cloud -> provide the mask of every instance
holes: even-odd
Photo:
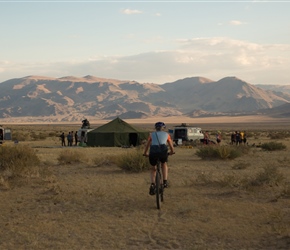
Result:
[[[235,20],[231,20],[229,23],[230,25],[237,26],[242,25],[247,23],[241,21]]]
[[[135,14],[140,14],[143,12],[139,10],[126,9],[122,9],[124,10],[121,10],[121,13],[128,15]]]
[[[214,80],[218,80],[224,77],[233,75],[250,83],[279,84],[290,84],[289,76],[290,60],[290,45],[286,44],[260,44],[223,37],[216,37],[208,38],[183,39],[176,40],[177,48],[173,50],[153,51],[127,56],[104,56],[92,57],[86,60],[78,61],[44,63],[38,62],[27,64],[0,62],[1,76],[0,81],[6,80],[12,78],[30,75],[40,75],[52,77],[61,77],[70,75],[79,77],[87,75],[93,75],[98,77],[119,79],[122,80],[134,80],[140,82],[150,82],[162,84],[187,77],[198,76],[202,76]]]

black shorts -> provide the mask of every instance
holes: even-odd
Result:
[[[162,163],[164,163],[168,161],[168,154],[166,153],[167,154],[159,155],[149,154],[149,161],[152,166],[156,166],[157,165],[158,157],[160,161]]]

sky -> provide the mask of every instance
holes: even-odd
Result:
[[[189,77],[203,77],[216,81],[229,76],[234,76],[252,84],[290,84],[290,1],[182,1],[88,1],[43,1],[0,0],[0,82],[15,78],[19,78],[34,75],[58,78],[68,76],[82,77],[88,75],[104,78],[162,84]]]

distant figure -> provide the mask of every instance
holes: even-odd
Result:
[[[60,135],[62,146],[66,146],[65,140],[65,136],[64,132]]]
[[[221,133],[220,131],[219,131],[217,131],[216,137],[216,141],[219,146],[222,138]]]
[[[78,140],[78,134],[76,130],[74,135],[75,139],[75,146],[77,146]]]
[[[204,134],[204,136],[203,143],[207,145],[209,144],[210,137],[208,132],[207,130]]]
[[[90,128],[90,124],[88,120],[86,119],[85,118],[82,122],[82,127],[80,128]]]
[[[72,140],[72,136],[73,136],[70,131],[69,134],[67,136],[67,140],[68,146],[72,146],[71,142]]]
[[[232,132],[231,137],[231,144],[234,145],[236,141],[236,137],[235,132]]]
[[[245,130],[243,133],[243,140],[244,146],[247,142],[247,136]]]
[[[236,131],[235,138],[237,147],[239,144],[240,146],[241,140],[241,135],[239,131]]]

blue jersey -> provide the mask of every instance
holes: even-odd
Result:
[[[170,140],[171,140],[170,136],[167,132],[163,131],[158,131],[151,133],[149,138],[151,141],[151,145],[158,145],[165,144]]]

